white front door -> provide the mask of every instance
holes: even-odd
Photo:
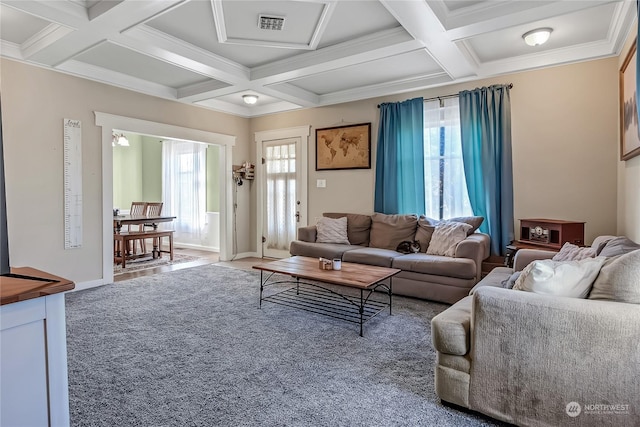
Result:
[[[262,151],[263,165],[263,203],[262,252],[265,257],[280,258],[289,257],[289,244],[296,239],[297,229],[300,224],[306,224],[306,204],[304,194],[306,189],[300,185],[300,175],[303,170],[301,162],[301,137],[263,141]]]

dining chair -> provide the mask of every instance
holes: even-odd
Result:
[[[148,207],[148,202],[132,202],[130,210],[130,215],[146,215]],[[141,240],[132,240],[132,248],[127,248],[127,251],[131,252],[131,249],[135,255],[137,251],[136,246],[136,242],[140,243],[140,248],[143,254],[146,252],[146,246],[144,240],[140,239]],[[128,225],[127,231],[143,231],[144,229],[143,225]],[[132,227],[138,227],[136,229]]]
[[[161,214],[163,205],[163,202],[149,202],[145,203],[147,204],[146,214],[152,216],[157,216]],[[150,224],[144,224],[145,227],[151,227],[154,225]]]
[[[162,213],[163,202],[147,202],[146,214],[150,216],[158,216]],[[145,223],[140,229],[149,228],[157,228],[151,223]],[[146,243],[147,242],[143,241],[142,246],[146,252]]]

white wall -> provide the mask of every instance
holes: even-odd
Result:
[[[102,241],[103,221],[111,221],[111,217],[104,219],[102,209],[102,139],[101,128],[95,125],[94,111],[217,133],[237,136],[236,145],[233,149],[233,163],[239,163],[248,158],[248,119],[233,116],[137,93],[2,58],[0,89],[2,100],[3,127],[10,254],[12,266],[31,266],[79,282],[94,281],[102,278]],[[63,183],[63,118],[77,119],[82,121],[83,199],[83,248],[64,250]],[[249,212],[239,215],[240,251],[250,251],[249,224]]]
[[[233,165],[256,160],[253,132],[307,125],[312,126],[309,150],[309,222],[326,211],[373,212],[374,169],[345,171],[315,171],[315,129],[343,124],[372,122],[372,166],[375,162],[378,124],[377,103],[399,101],[417,96],[430,97],[449,94],[473,87],[512,82],[513,148],[516,232],[518,218],[542,217],[586,221],[586,241],[590,241],[599,234],[625,234],[640,242],[640,156],[625,162],[619,162],[618,97],[618,73],[621,57],[508,75],[475,82],[332,106],[272,115],[249,120],[157,98],[4,59],[0,63],[9,229],[12,266],[30,265],[76,281],[89,281],[101,278],[102,223],[101,130],[94,125],[94,110],[118,115],[237,136],[233,154]],[[64,250],[62,135],[63,118],[82,120],[84,245],[81,249]],[[241,253],[256,251],[256,186],[260,184],[255,181],[238,188],[237,251]],[[326,179],[327,188],[316,188],[316,179]]]
[[[616,234],[617,215],[616,211],[617,125],[617,57],[601,60],[509,75],[475,82],[332,106],[305,110],[251,119],[251,133],[255,132],[304,125],[312,125],[309,152],[309,217],[311,223],[325,211],[372,213],[373,208],[374,170],[315,171],[315,129],[339,125],[372,122],[372,166],[375,162],[379,113],[376,105],[382,102],[400,101],[418,96],[431,97],[456,93],[460,90],[500,83],[514,83],[511,93],[514,180],[515,228],[518,237],[520,218],[551,218],[586,222],[585,239],[590,243],[598,234]],[[316,188],[316,179],[326,179],[326,188]]]

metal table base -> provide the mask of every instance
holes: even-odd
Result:
[[[368,289],[360,289],[360,297],[340,293],[316,283],[304,282],[298,278],[268,282],[275,273],[271,273],[265,278],[261,270],[260,281],[260,309],[263,301],[274,303],[299,309],[335,318],[360,325],[360,336],[363,337],[363,324],[371,319],[388,307],[390,316],[392,312],[392,278],[389,278],[389,284],[379,283]],[[264,289],[268,286],[272,286],[278,284],[292,284],[296,285],[264,297]],[[382,302],[371,299],[372,294],[379,288],[384,289],[389,298],[389,303]]]

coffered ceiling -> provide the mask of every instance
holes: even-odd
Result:
[[[0,0],[0,55],[147,94],[248,117],[388,95],[561,64],[619,55],[635,17],[635,0],[616,1],[578,0],[561,1],[449,0],[310,0],[284,1],[216,0]],[[550,40],[540,47],[526,46],[521,35],[540,26],[553,28]],[[259,16],[285,19],[281,30],[259,28]],[[257,94],[258,102],[250,107],[243,103],[242,95]]]

